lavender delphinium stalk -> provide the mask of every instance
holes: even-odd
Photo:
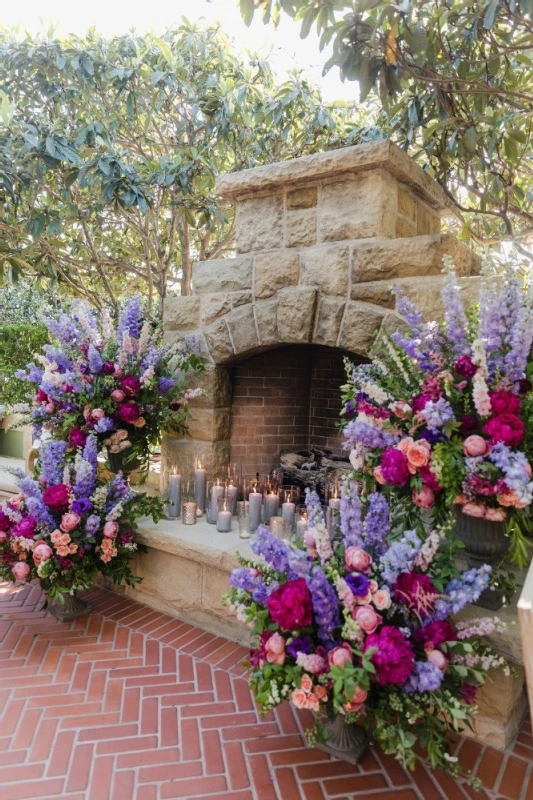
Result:
[[[307,579],[307,583],[312,597],[313,611],[316,624],[318,637],[325,646],[331,645],[335,629],[341,625],[338,604],[338,598],[325,573],[319,566],[315,566],[312,571],[311,575]]]
[[[458,284],[456,275],[454,269],[448,269],[445,283],[441,291],[441,297],[444,308],[444,318],[446,330],[446,338],[451,347],[454,357],[457,358],[462,355],[471,355],[471,349],[468,339],[469,326],[460,294],[460,288]]]
[[[59,484],[62,480],[64,467],[64,458],[67,447],[67,443],[63,441],[49,440],[41,446],[39,457],[42,475],[46,484],[51,485]]]
[[[83,457],[76,462],[76,479],[74,489],[75,498],[85,497],[90,498],[96,488],[97,468],[97,441],[95,435],[90,435],[88,438],[83,450]]]
[[[369,497],[369,502],[364,524],[364,539],[365,549],[369,549],[375,558],[382,556],[386,551],[388,547],[387,538],[390,532],[390,512],[388,503],[385,496],[380,493],[374,492]]]
[[[447,400],[443,396],[436,401],[428,401],[423,409],[418,413],[426,422],[429,429],[434,430],[441,428],[446,423],[455,419],[453,410]]]
[[[504,331],[504,324],[503,307],[501,301],[499,288],[494,279],[489,273],[486,267],[482,277],[480,292],[480,306],[478,335],[483,344],[486,355],[489,375],[493,377],[502,366],[502,343]]]
[[[415,662],[413,671],[404,685],[403,688],[406,693],[433,691],[437,691],[439,689],[445,674],[437,666],[430,662]]]
[[[350,546],[362,547],[363,543],[363,534],[362,507],[356,484],[352,481],[346,479],[343,483],[341,488],[340,509],[340,526],[346,548]]]
[[[300,576],[308,572],[306,552],[292,549],[286,542],[279,539],[263,526],[259,526],[255,539],[250,545],[253,552],[258,556],[262,556],[269,565],[275,570],[279,572],[288,574],[289,578],[293,579]]]
[[[412,568],[422,544],[421,540],[414,531],[406,531],[401,539],[391,545],[385,553],[381,556],[380,561],[383,579],[390,585],[396,582],[398,576],[401,572],[408,571]]]
[[[56,339],[65,347],[70,347],[74,344],[78,344],[82,341],[83,337],[78,330],[68,315],[63,313],[59,318],[46,321],[46,326],[51,335]]]
[[[102,359],[99,352],[93,344],[89,344],[87,357],[89,366],[91,373],[96,374],[100,372],[102,367]]]
[[[26,506],[30,514],[41,524],[45,524],[56,528],[56,523],[53,517],[50,513],[42,498],[42,491],[37,482],[25,476],[24,478],[17,481],[18,488],[24,493]]]
[[[138,339],[140,334],[140,326],[142,314],[141,298],[137,295],[129,300],[120,312],[118,322],[118,341],[122,342],[124,333],[126,330],[133,339]]]
[[[230,583],[233,587],[243,591],[250,592],[254,600],[262,605],[266,605],[269,593],[278,587],[275,582],[268,587],[266,586],[259,575],[252,575],[250,569],[246,568],[239,568],[233,570],[230,577]]]
[[[368,423],[361,420],[352,420],[344,427],[343,434],[345,441],[342,449],[347,450],[355,449],[356,445],[362,446],[371,450],[380,449],[384,449],[388,447],[394,447],[400,438],[393,434],[382,430]]]
[[[504,359],[504,373],[513,382],[517,381],[524,377],[530,352],[533,342],[533,281],[530,282],[522,299],[517,318],[515,323],[508,333],[507,338],[509,349]]]
[[[504,473],[506,486],[513,491],[519,500],[526,506],[530,505],[533,501],[533,482],[530,477],[529,472],[529,463],[524,453],[520,451],[514,451],[502,442],[499,442],[493,446],[492,451],[489,456],[490,460]]]
[[[452,614],[457,614],[467,605],[475,603],[488,587],[492,570],[490,566],[486,564],[477,569],[471,569],[462,573],[460,577],[452,579],[445,588],[445,598],[436,601],[434,611],[431,615],[433,619],[445,619]]]
[[[310,527],[315,528],[321,524],[325,524],[325,519],[320,499],[316,491],[305,488],[305,502],[307,509],[309,524]]]

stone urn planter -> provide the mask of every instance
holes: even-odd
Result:
[[[86,601],[79,597],[75,591],[71,594],[64,595],[64,603],[56,601],[50,604],[50,613],[62,622],[66,622],[71,621],[81,616],[91,613],[92,609],[91,605]]]
[[[455,531],[456,535],[464,544],[467,563],[470,568],[478,568],[485,564],[497,566],[505,556],[509,548],[509,537],[505,534],[503,522],[496,522],[469,516],[456,509],[456,526]],[[503,604],[503,593],[496,590],[487,589],[482,594],[475,605],[494,610],[500,609]]]
[[[354,723],[346,723],[345,715],[330,713],[328,721],[324,727],[327,735],[327,740],[323,742],[317,741],[315,747],[339,759],[347,762],[355,766],[359,764],[369,744],[372,735],[370,730]]]
[[[121,471],[126,479],[134,472],[141,470],[141,464],[138,458],[130,459],[131,451],[128,449],[117,453],[108,452],[108,459],[112,472],[117,474]]]

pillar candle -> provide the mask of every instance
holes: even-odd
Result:
[[[341,502],[340,498],[336,497],[331,497],[333,498],[330,498],[328,503],[329,507],[339,514],[340,511],[340,506]]]
[[[282,505],[282,517],[285,521],[288,528],[293,529],[295,524],[295,504],[291,502],[284,502]]]
[[[181,506],[182,484],[182,476],[178,474],[171,474],[169,477],[169,487],[168,516],[172,518],[176,518],[180,516]]]
[[[251,492],[248,497],[249,505],[250,532],[255,532],[259,526],[261,522],[262,498],[262,494],[259,492]]]
[[[202,468],[199,462],[197,467],[194,471],[194,493],[195,501],[197,505],[200,516],[205,511],[206,493],[206,470]]]
[[[218,498],[224,495],[224,487],[217,482],[217,484],[212,486],[211,489],[210,505],[209,522],[215,524],[217,519],[218,507]]]
[[[279,499],[277,494],[271,492],[265,496],[264,501],[264,521],[267,525],[269,523],[272,516],[277,516],[278,512],[278,503]]]
[[[230,509],[235,516],[237,509],[237,499],[238,491],[237,487],[230,482],[226,489],[226,495]]]
[[[217,520],[216,527],[217,531],[222,532],[227,532],[231,531],[231,525],[232,515],[231,511],[227,510],[219,510],[217,516]]]
[[[298,538],[303,538],[304,535],[309,526],[307,519],[299,519],[296,524],[296,532]]]

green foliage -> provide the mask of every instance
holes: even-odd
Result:
[[[532,0],[431,0],[424,2],[377,0],[269,0],[259,3],[254,0],[240,0],[245,21],[250,22],[259,7],[265,20],[278,18],[282,10],[301,22],[302,39],[315,27],[322,47],[332,45],[332,54],[325,64],[325,71],[337,66],[343,79],[359,82],[360,100],[371,103],[383,128],[439,181],[465,216],[462,237],[484,243],[507,239],[521,240],[529,236],[533,221],[531,123],[533,108],[533,62],[532,58],[533,10]]]
[[[355,127],[359,117],[345,104],[338,108],[328,108],[317,91],[299,74],[276,86],[267,62],[255,55],[238,58],[220,28],[195,26],[186,22],[161,36],[132,34],[105,40],[92,30],[85,36],[58,40],[27,37],[20,43],[8,34],[0,35],[0,206],[5,206],[0,219],[0,267],[10,266],[31,275],[40,275],[95,304],[116,304],[121,291],[147,293],[150,306],[181,282],[182,294],[189,293],[192,261],[221,257],[232,249],[234,234],[231,208],[221,205],[214,188],[218,174],[335,147],[373,134]]]
[[[0,405],[10,406],[26,401],[28,393],[28,383],[14,378],[14,372],[24,367],[31,359],[33,354],[41,350],[43,345],[49,342],[48,330],[41,324],[20,323],[22,324],[0,324]]]

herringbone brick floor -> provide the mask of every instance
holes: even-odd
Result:
[[[358,770],[304,746],[301,731],[308,721],[295,716],[287,704],[263,721],[258,718],[240,663],[246,652],[240,646],[99,588],[89,594],[95,612],[70,624],[60,623],[43,610],[39,587],[0,585],[0,800],[57,800],[163,800],[167,798],[210,798],[214,800],[385,800],[436,800],[462,798],[529,800],[533,797],[533,739],[527,722],[513,751],[502,753],[464,739],[459,745],[462,760],[484,780],[486,790],[477,794],[442,775],[433,775],[421,768],[414,775],[406,774],[394,760],[371,747]]]

